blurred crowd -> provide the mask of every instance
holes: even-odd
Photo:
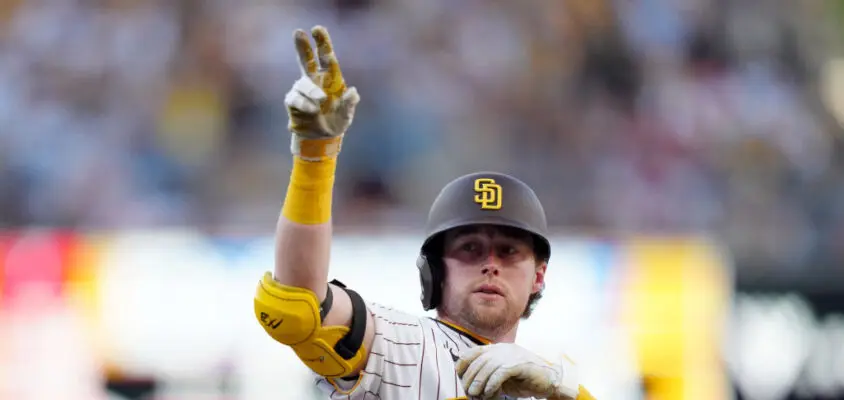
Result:
[[[0,3],[0,227],[49,226],[112,230],[192,225],[212,234],[271,233],[287,183],[290,161],[283,96],[299,73],[291,32],[321,23],[330,29],[347,81],[358,88],[363,99],[343,149],[337,183],[336,224],[342,227],[421,227],[427,208],[442,184],[459,175],[476,170],[498,170],[518,175],[538,190],[552,224],[562,230],[619,234],[644,231],[708,233],[730,245],[739,261],[762,273],[771,269],[794,272],[844,270],[844,173],[839,122],[823,100],[821,77],[827,61],[839,54],[839,0],[570,0],[566,1],[440,0],[267,0],[240,2],[221,0],[5,0]]]

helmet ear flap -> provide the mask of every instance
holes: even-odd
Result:
[[[420,299],[424,310],[427,311],[435,308],[439,305],[441,298],[441,287],[443,280],[443,270],[442,265],[435,260],[431,260],[424,254],[420,254],[417,259],[417,267],[419,271],[420,281],[422,291]]]

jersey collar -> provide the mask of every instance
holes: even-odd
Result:
[[[438,319],[433,320],[451,329],[465,337],[480,346],[483,345],[487,345],[492,343],[492,341],[479,335],[473,333],[467,329],[447,321],[442,320]]]

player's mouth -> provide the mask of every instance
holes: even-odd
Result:
[[[485,298],[489,298],[504,297],[503,291],[499,287],[495,285],[488,284],[484,284],[477,288],[474,293],[478,294]]]

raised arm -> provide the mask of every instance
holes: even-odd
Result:
[[[319,62],[315,57],[308,36],[304,31],[298,30],[293,34],[303,75],[295,83],[285,99],[289,115],[289,129],[292,133],[291,150],[294,155],[290,181],[276,231],[275,278],[280,283],[313,290],[322,300],[328,275],[329,255],[332,231],[331,218],[332,197],[336,164],[344,134],[352,122],[355,107],[360,98],[354,88],[347,89],[327,32],[318,26],[312,30],[319,54]]]
[[[365,364],[374,334],[372,319],[363,301],[355,292],[327,282],[332,231],[331,211],[336,163],[344,136],[352,121],[359,96],[355,89],[346,87],[328,32],[323,27],[314,27],[311,33],[317,45],[316,58],[307,34],[300,29],[293,33],[302,73],[286,96],[293,163],[289,185],[276,229],[274,272],[265,274],[258,286],[254,304],[255,316],[268,334],[277,341],[291,347],[308,367],[322,376],[334,378],[355,375]]]

